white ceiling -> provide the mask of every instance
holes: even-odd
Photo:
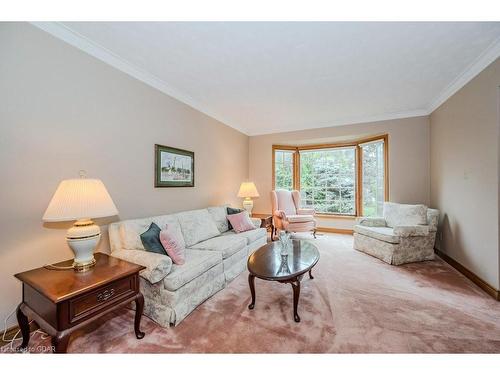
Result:
[[[35,23],[41,28],[180,100],[249,135],[304,129],[428,114],[481,70],[500,55],[500,23],[354,23],[331,22],[323,23],[273,22],[269,23],[203,22],[74,22],[68,23]]]

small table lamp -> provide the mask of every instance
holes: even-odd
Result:
[[[258,197],[259,197],[259,194],[254,183],[252,182],[243,182],[241,185],[237,196],[241,198],[244,198],[243,205],[244,209],[251,215],[252,210],[253,206],[253,202],[251,198]]]
[[[85,271],[94,266],[96,262],[93,255],[94,250],[98,243],[101,235],[99,226],[95,225],[91,219],[116,215],[118,211],[104,185],[101,180],[95,179],[87,179],[82,176],[82,178],[76,179],[63,180],[59,185],[43,217],[44,222],[76,221],[73,226],[67,232],[66,238],[69,246],[73,251],[75,255],[73,267],[77,272]]]

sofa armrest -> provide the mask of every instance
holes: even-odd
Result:
[[[439,218],[439,210],[429,208],[427,211],[427,223],[429,227],[429,231],[433,232],[437,231],[438,224]]]
[[[315,215],[315,209],[297,209],[297,214],[300,215]]]
[[[385,219],[382,217],[360,217],[356,218],[356,224],[371,227],[386,227],[387,225]]]
[[[146,269],[140,272],[140,276],[141,276],[153,284],[162,280],[171,272],[172,262],[171,258],[165,255],[139,250],[122,250],[113,251],[111,255],[117,258],[144,266]]]
[[[250,218],[252,222],[256,228],[260,228],[262,221],[262,219],[258,218],[251,218],[253,217]]]
[[[417,225],[413,226],[409,225],[411,226],[395,226],[393,229],[394,235],[404,237],[423,236],[427,236],[429,233],[429,226],[425,225]]]

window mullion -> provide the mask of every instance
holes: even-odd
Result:
[[[294,164],[294,189],[300,191],[300,162],[299,151],[297,147],[294,152],[294,156],[293,160]]]
[[[356,213],[355,211],[356,216],[363,216],[362,209],[362,149],[358,144],[356,147],[356,194],[355,201]]]

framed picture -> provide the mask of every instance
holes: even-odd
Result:
[[[155,187],[194,187],[194,152],[156,144],[155,147]]]

